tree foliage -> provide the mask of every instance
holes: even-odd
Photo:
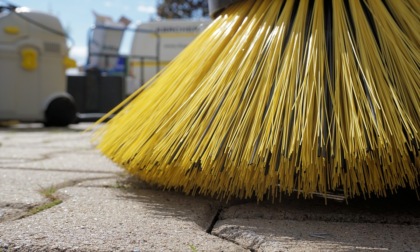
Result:
[[[157,7],[157,15],[162,18],[170,19],[189,18],[196,18],[205,17],[209,15],[208,5],[207,0],[159,0]]]

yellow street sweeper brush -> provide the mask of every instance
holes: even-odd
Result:
[[[378,195],[383,196],[400,188],[418,189],[420,174],[420,70],[420,6],[418,0],[235,0],[209,3],[218,17],[168,66],[121,105],[122,111],[97,132],[98,147],[108,157],[145,181],[193,194],[197,193],[226,199],[232,197],[265,199],[296,191],[305,196],[337,190],[343,191],[346,197]]]

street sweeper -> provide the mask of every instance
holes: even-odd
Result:
[[[179,56],[114,110],[122,109],[115,117],[97,131],[98,148],[108,157],[142,180],[168,188],[178,189],[190,194],[210,195],[221,199],[238,198],[277,199],[282,194],[296,193],[308,198],[314,194],[342,193],[344,197],[384,197],[403,188],[417,191],[420,185],[420,45],[418,28],[420,24],[420,6],[417,0],[275,0],[253,0],[219,1],[209,1],[215,19]]]
[[[42,12],[32,11],[27,8],[9,5],[0,7],[0,121],[15,120],[31,122],[42,122],[48,125],[65,126],[73,122],[76,118],[76,108],[72,97],[66,91],[66,82],[65,69],[76,66],[75,61],[68,57],[68,48],[66,42],[66,35],[59,20],[53,16]]]

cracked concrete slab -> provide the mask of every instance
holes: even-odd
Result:
[[[279,203],[272,204],[266,203],[245,203],[231,206],[227,208],[220,214],[219,219],[214,228],[212,234],[240,245],[254,251],[401,251],[416,251],[420,246],[420,205],[416,198],[400,198],[366,201],[353,201],[348,203],[331,201],[326,205],[324,199],[302,200],[292,198]]]
[[[59,191],[67,196],[65,201],[59,205],[35,215],[17,221],[0,223],[0,230],[2,230],[0,246],[15,251],[41,251],[45,250],[60,251],[217,251],[244,251],[241,247],[204,232],[206,226],[210,224],[216,203],[208,199],[194,198],[171,192],[165,192],[153,190],[136,190],[130,191],[113,188],[88,187],[84,186],[64,188]]]

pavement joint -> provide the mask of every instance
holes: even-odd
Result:
[[[59,190],[69,187],[72,187],[84,182],[90,181],[101,180],[117,178],[117,176],[110,176],[108,177],[95,177],[91,178],[77,179],[71,180],[54,185],[55,189],[56,187],[58,191]],[[114,174],[117,175],[117,173]]]
[[[229,209],[229,207],[236,205],[240,205],[242,204],[238,201],[231,203],[224,206],[219,207],[216,212],[214,216],[212,221],[206,231],[206,233],[210,234],[220,239],[224,240],[233,244],[241,247],[245,250],[247,251],[254,252],[258,251],[258,244],[259,242],[253,240],[250,245],[245,245],[238,242],[233,238],[226,236],[221,232],[217,232],[217,233],[213,232],[214,227],[215,227],[220,220],[222,220],[222,216],[223,212]]]
[[[29,164],[44,161],[50,160],[56,157],[60,157],[61,156],[69,153],[69,149],[62,149],[62,150],[45,153],[41,154],[37,154],[37,157],[34,157],[10,156],[6,158],[2,157],[0,160],[0,164],[2,165],[0,169],[31,169],[30,167],[20,168],[12,165],[16,165]],[[90,148],[87,148],[83,149],[79,149],[76,151],[72,150],[70,154],[74,154],[77,153],[78,155],[89,154],[91,154],[87,151],[92,151],[92,149]],[[33,146],[29,146],[31,147],[27,147],[28,150],[33,149]],[[46,169],[41,168],[38,168],[39,170],[44,170]],[[91,171],[79,171],[82,172],[93,172]],[[19,147],[19,149],[24,149],[26,148]],[[0,148],[2,147],[0,144]],[[33,169],[37,169],[37,168],[33,168]],[[6,165],[7,163],[7,166],[3,166]]]
[[[242,245],[230,239],[226,239],[226,238],[219,235],[215,234],[212,232],[215,226],[220,219],[220,216],[225,207],[219,207],[216,212],[214,216],[212,221],[209,226],[206,230],[206,234],[207,233],[216,237],[222,239],[231,243],[242,247],[252,252],[254,251],[250,249],[242,246]]]
[[[223,210],[223,209],[221,206],[216,212],[212,220],[212,221],[209,226],[206,230],[206,231],[208,234],[212,234],[213,229],[217,222],[219,221],[220,215]]]
[[[122,173],[120,172],[104,171],[100,171],[90,170],[90,171],[78,169],[56,169],[50,168],[30,167],[21,167],[15,168],[17,167],[2,166],[4,167],[0,167],[0,170],[12,170],[31,171],[50,172],[56,172],[73,173],[75,172],[80,173],[99,174],[113,174],[117,176],[118,176]]]
[[[30,211],[30,209],[34,208],[38,204],[32,204],[12,203],[1,203],[0,206],[0,210],[3,210],[1,214],[0,215],[0,223],[9,221],[13,221],[18,219],[22,216],[23,216]],[[3,211],[5,210],[10,210],[8,211]]]
[[[72,187],[84,182],[98,180],[103,180],[107,179],[118,178],[117,176],[111,176],[107,177],[99,177],[80,179],[71,180],[67,181],[54,185],[52,185],[46,188],[40,188],[39,193],[46,199],[36,204],[10,203],[0,202],[0,209],[4,208],[8,208],[14,210],[13,213],[9,213],[4,217],[0,215],[0,223],[8,221],[13,221],[23,219],[34,215],[58,205],[64,202],[68,197],[64,193],[58,191],[68,187]],[[49,193],[45,191],[52,190],[53,192]],[[118,175],[118,172],[113,174]]]

